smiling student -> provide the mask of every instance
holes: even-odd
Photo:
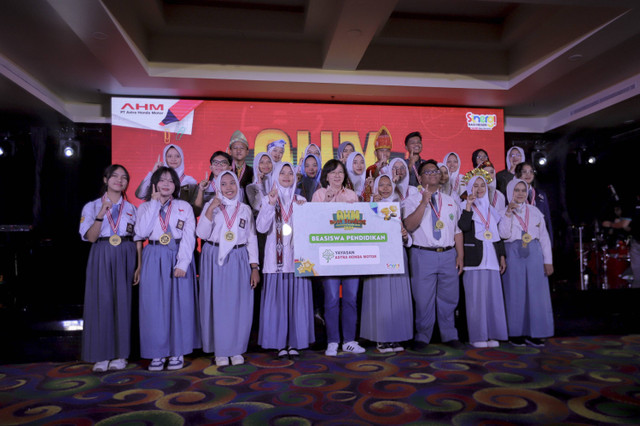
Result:
[[[192,203],[196,195],[198,183],[194,178],[185,174],[185,169],[184,154],[181,148],[175,144],[168,144],[163,150],[162,158],[158,157],[158,161],[154,165],[152,171],[148,173],[138,187],[135,192],[136,197],[140,199],[145,199],[149,191],[150,180],[153,173],[160,167],[169,167],[175,170],[179,178],[179,199]]]

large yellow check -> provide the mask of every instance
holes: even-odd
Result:
[[[315,203],[294,204],[294,224],[293,228],[295,271],[296,276],[376,275],[397,274],[404,273],[400,210],[398,203],[379,202],[363,203]]]

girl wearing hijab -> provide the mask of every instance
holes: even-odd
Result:
[[[267,234],[265,256],[263,264],[264,282],[261,298],[260,321],[258,344],[267,349],[277,349],[279,358],[288,357],[295,360],[299,355],[299,351],[306,348],[315,341],[313,314],[313,305],[311,279],[294,276],[293,237],[293,203],[302,204],[307,201],[301,196],[294,194],[295,184],[294,166],[287,162],[281,162],[274,170],[274,187],[263,200],[263,204],[256,220],[257,231]]]
[[[319,157],[314,154],[307,154],[303,159],[299,168],[300,176],[299,181],[295,189],[295,194],[300,195],[307,201],[311,201],[314,193],[320,186],[320,168],[321,162]]]
[[[210,158],[210,175],[199,183],[198,190],[193,206],[195,216],[199,217],[202,211],[203,205],[215,197],[217,192],[216,179],[223,171],[232,170],[233,158],[228,153],[221,151],[215,151]]]
[[[461,181],[462,175],[459,173],[461,165],[460,159],[458,154],[454,152],[449,152],[444,158],[443,162],[447,167],[449,174],[449,186],[450,184],[449,192],[443,192],[448,195],[452,196],[456,200],[458,199],[459,195],[463,191]]]
[[[507,186],[507,196],[509,203],[500,226],[500,235],[505,241],[507,256],[507,270],[503,278],[503,284],[508,322],[509,341],[514,345],[521,346],[528,344],[539,347],[545,345],[542,339],[552,336],[554,332],[554,324],[548,278],[553,272],[551,243],[542,213],[534,206],[527,204],[527,185],[525,181],[515,178]]]
[[[286,142],[282,139],[271,142],[267,146],[267,155],[268,153],[276,166],[281,161],[285,151]]]
[[[376,342],[378,351],[382,353],[403,351],[404,349],[398,342],[409,340],[413,338],[413,305],[406,253],[403,249],[405,274],[377,275],[365,278],[363,286],[360,337]],[[374,201],[379,202],[392,202],[397,201],[396,187],[392,181],[392,176],[384,174],[377,177],[373,185]],[[398,218],[404,244],[407,248],[411,246],[411,238]],[[402,164],[407,165],[403,160],[399,159]]]
[[[217,366],[229,366],[229,356],[233,365],[244,364],[242,353],[246,352],[251,330],[253,315],[254,289],[259,282],[258,247],[251,207],[241,202],[238,178],[232,171],[225,171],[216,178],[216,186],[219,190],[215,198],[206,204],[196,229],[196,235],[202,239],[199,303],[200,322],[202,329],[203,351],[215,353],[215,362]]]
[[[92,242],[87,266],[83,317],[84,323],[82,342],[82,360],[94,362],[93,371],[121,370],[126,367],[130,349],[131,307],[131,287],[139,282],[140,267],[139,263],[142,245],[133,242],[132,234],[136,220],[136,208],[126,200],[126,191],[129,181],[129,174],[123,166],[115,164],[106,168],[103,175],[104,186],[101,197],[85,205],[83,209],[79,229],[82,240]]]
[[[175,170],[179,178],[179,188],[178,186],[179,199],[184,200],[192,204],[196,194],[198,183],[194,178],[185,174],[184,155],[182,150],[178,145],[170,144],[164,147],[162,158],[162,162],[159,157],[151,172],[148,173],[138,187],[135,192],[136,197],[141,200],[145,199],[149,191],[150,180],[153,173],[160,167],[169,167]]]
[[[451,186],[449,180],[449,171],[445,163],[437,163],[437,165],[441,172],[440,185],[440,190],[442,193],[449,194],[451,193]]]
[[[317,144],[311,143],[305,149],[303,154],[300,158],[299,160],[298,167],[301,166],[305,158],[310,154],[316,155],[320,160],[319,165],[319,170],[321,167],[322,162],[321,160],[322,156],[321,155],[321,151]]]
[[[410,185],[409,169],[406,162],[399,158],[396,158],[390,161],[390,171],[394,186],[395,186],[395,192],[398,196],[398,201],[403,202],[408,197],[419,192],[418,191],[417,187]]]
[[[346,161],[346,169],[351,187],[358,197],[359,201],[369,201],[371,194],[371,189],[370,184],[373,183],[373,178],[365,178],[366,166],[364,156],[358,152],[352,152],[348,157]]]
[[[342,347],[343,352],[362,353],[366,352],[355,340],[357,316],[357,296],[359,285],[359,276],[341,276],[339,277],[324,277],[325,323],[326,321],[328,347],[324,355],[331,356],[337,356],[338,346],[340,339],[340,328],[339,319],[341,318],[344,339]],[[358,202],[358,197],[355,192],[346,187],[348,179],[344,164],[337,160],[333,159],[328,161],[322,169],[321,180],[321,187],[313,195],[312,202]],[[340,288],[342,284],[342,298],[340,296]],[[342,299],[342,312],[340,312],[340,303]]]
[[[472,160],[473,168],[478,168],[483,162],[488,161],[489,161],[489,158],[487,152],[483,149],[476,149],[472,154]]]
[[[355,152],[355,147],[352,142],[346,141],[340,144],[337,150],[337,157],[336,159],[340,161],[345,165],[348,158],[351,153]]]
[[[497,173],[497,189],[505,194],[507,184],[514,178],[515,172],[515,168],[517,165],[525,160],[525,154],[523,149],[517,146],[513,146],[507,151],[506,156],[506,168],[503,170]]]
[[[135,241],[149,240],[149,244],[143,249],[142,256],[139,297],[140,349],[142,358],[151,358],[149,371],[161,371],[165,366],[165,361],[168,356],[167,370],[176,370],[184,367],[184,355],[200,347],[200,341],[196,307],[196,274],[193,258],[195,243],[195,220],[191,206],[185,201],[178,199],[180,180],[175,170],[170,167],[160,167],[151,175],[148,199],[138,208],[138,219],[135,226]]]
[[[262,200],[272,188],[271,179],[274,164],[269,154],[262,152],[255,156],[253,163],[253,183],[248,185],[246,189],[247,194],[247,198],[253,210],[257,213],[261,206]]]
[[[546,228],[550,238],[551,243],[553,246],[553,232],[550,211],[549,201],[545,192],[541,189],[536,187],[534,180],[535,178],[535,172],[530,162],[522,162],[517,165],[515,169],[515,177],[518,179],[524,180],[528,186],[527,203],[536,207],[537,207],[544,216]]]
[[[497,184],[495,168],[491,162],[487,160],[481,163],[478,168],[482,169],[488,172],[489,176],[491,177],[491,181],[488,185],[488,198],[491,205],[494,208],[502,215],[506,209],[506,201],[505,197],[501,191],[497,190]]]
[[[498,226],[502,216],[489,204],[487,184],[482,176],[472,176],[467,185],[469,193],[466,200],[466,208],[462,211],[458,225],[463,232],[464,246],[464,272],[463,279],[465,294],[469,338],[472,346],[482,348],[499,346],[499,340],[507,340],[507,327],[500,275],[505,271],[506,265],[504,245],[500,238]]]

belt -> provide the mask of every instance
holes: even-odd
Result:
[[[147,242],[151,245],[164,245],[166,244],[162,244],[159,240],[150,240]],[[178,244],[180,243],[181,239],[174,239],[175,243]]]
[[[444,252],[450,250],[454,248],[454,246],[442,247],[425,247],[416,245],[412,245],[412,248],[415,248],[428,251],[440,252]]]
[[[121,241],[133,241],[133,237],[131,236],[124,236],[119,238],[121,238]],[[96,240],[99,241],[109,241],[110,239],[110,237],[100,237]]]
[[[207,244],[210,244],[214,246],[219,247],[219,243],[214,242],[207,240],[203,241]],[[244,243],[246,244],[242,244],[233,246],[234,250],[236,248],[240,248],[245,246],[248,244]]]

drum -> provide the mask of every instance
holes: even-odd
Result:
[[[626,241],[622,240],[618,240],[614,246],[614,247],[607,250],[604,261],[604,265],[606,273],[608,288],[612,289],[621,288],[627,288],[631,285],[628,281],[622,278],[623,274],[630,266],[630,258],[629,247]]]

